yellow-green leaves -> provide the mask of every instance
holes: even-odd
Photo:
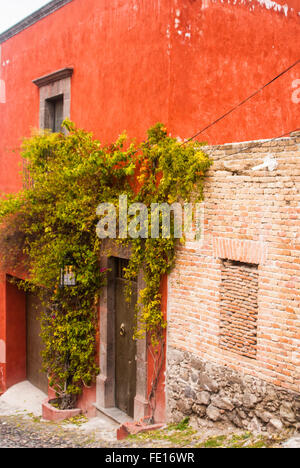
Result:
[[[68,133],[37,132],[23,142],[22,151],[31,179],[30,187],[16,195],[5,195],[0,198],[0,221],[2,228],[0,239],[0,255],[8,261],[25,258],[30,276],[23,286],[39,291],[47,307],[42,319],[42,334],[45,344],[44,367],[51,379],[52,384],[59,395],[80,393],[83,384],[89,386],[99,371],[95,362],[96,350],[97,317],[95,305],[106,280],[106,273],[100,270],[98,262],[102,242],[96,235],[96,209],[100,203],[110,203],[117,207],[120,195],[127,195],[129,207],[131,203],[143,203],[148,208],[154,203],[170,203],[188,201],[195,189],[201,199],[204,175],[212,163],[198,142],[179,143],[176,139],[169,137],[163,124],[157,124],[148,131],[148,138],[138,147],[134,142],[128,142],[126,134],[122,134],[115,143],[103,145],[89,133],[79,129],[68,119],[63,124]],[[130,245],[132,253],[126,275],[128,280],[134,280],[140,270],[144,270],[145,288],[141,293],[137,308],[138,325],[136,333],[139,337],[147,334],[155,345],[161,336],[166,325],[161,310],[161,279],[174,265],[177,241],[171,233],[170,238],[127,239],[116,241]],[[76,285],[69,288],[59,288],[60,271],[66,257],[71,255],[76,266]]]

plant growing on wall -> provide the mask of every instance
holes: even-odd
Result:
[[[45,370],[58,397],[58,403],[61,409],[74,407],[83,385],[90,386],[99,371],[96,364],[97,304],[107,273],[99,269],[98,259],[103,241],[96,236],[97,215],[96,210],[99,204],[109,202],[117,206],[120,195],[127,195],[129,204],[142,201],[147,207],[152,203],[189,201],[193,192],[201,200],[205,173],[211,165],[211,161],[203,151],[199,142],[190,142],[184,145],[169,136],[163,124],[158,124],[149,130],[147,140],[138,147],[123,135],[112,145],[103,145],[89,133],[77,128],[67,119],[64,123],[66,133],[37,133],[23,142],[22,156],[28,165],[32,182],[29,187],[16,194],[2,196],[0,203],[0,219],[1,225],[0,252],[3,265],[11,269],[21,265],[28,273],[26,280],[22,281],[22,287],[36,292],[43,298],[47,310],[42,317],[42,336],[45,346],[43,357]],[[161,278],[173,268],[177,241],[172,234],[166,239],[124,239],[118,242],[129,244],[132,252],[126,275],[130,282],[142,268],[145,276],[145,288],[140,295],[137,314],[140,323],[136,333],[137,337],[146,333],[154,347],[160,342],[165,324],[161,309]],[[61,280],[66,258],[71,258],[77,279],[69,286],[62,287]],[[158,379],[154,376],[153,388]]]

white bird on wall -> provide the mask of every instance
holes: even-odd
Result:
[[[267,169],[272,172],[273,171],[278,167],[278,163],[276,159],[273,156],[269,155],[268,155],[262,164],[252,168],[253,171],[257,171],[265,169]]]

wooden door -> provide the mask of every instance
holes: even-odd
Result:
[[[27,350],[26,362],[27,372],[27,379],[35,386],[44,392],[48,394],[48,380],[46,374],[42,370],[42,357],[41,355],[43,347],[41,336],[40,338],[41,328],[40,322],[38,319],[43,309],[43,307],[39,299],[34,294],[27,294],[26,308]]]
[[[134,400],[136,393],[136,342],[133,338],[134,328],[135,306],[137,301],[137,283],[134,283],[131,304],[125,300],[125,291],[126,281],[124,278],[123,269],[127,262],[121,259],[116,259],[117,265],[115,283],[115,306],[116,320],[115,337],[116,355],[115,370],[116,406],[132,418],[134,414]]]

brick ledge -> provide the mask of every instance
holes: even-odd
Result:
[[[213,240],[213,252],[214,256],[218,258],[225,259],[247,263],[252,264],[265,264],[267,257],[267,248],[264,242],[245,240],[223,238],[215,237]]]

